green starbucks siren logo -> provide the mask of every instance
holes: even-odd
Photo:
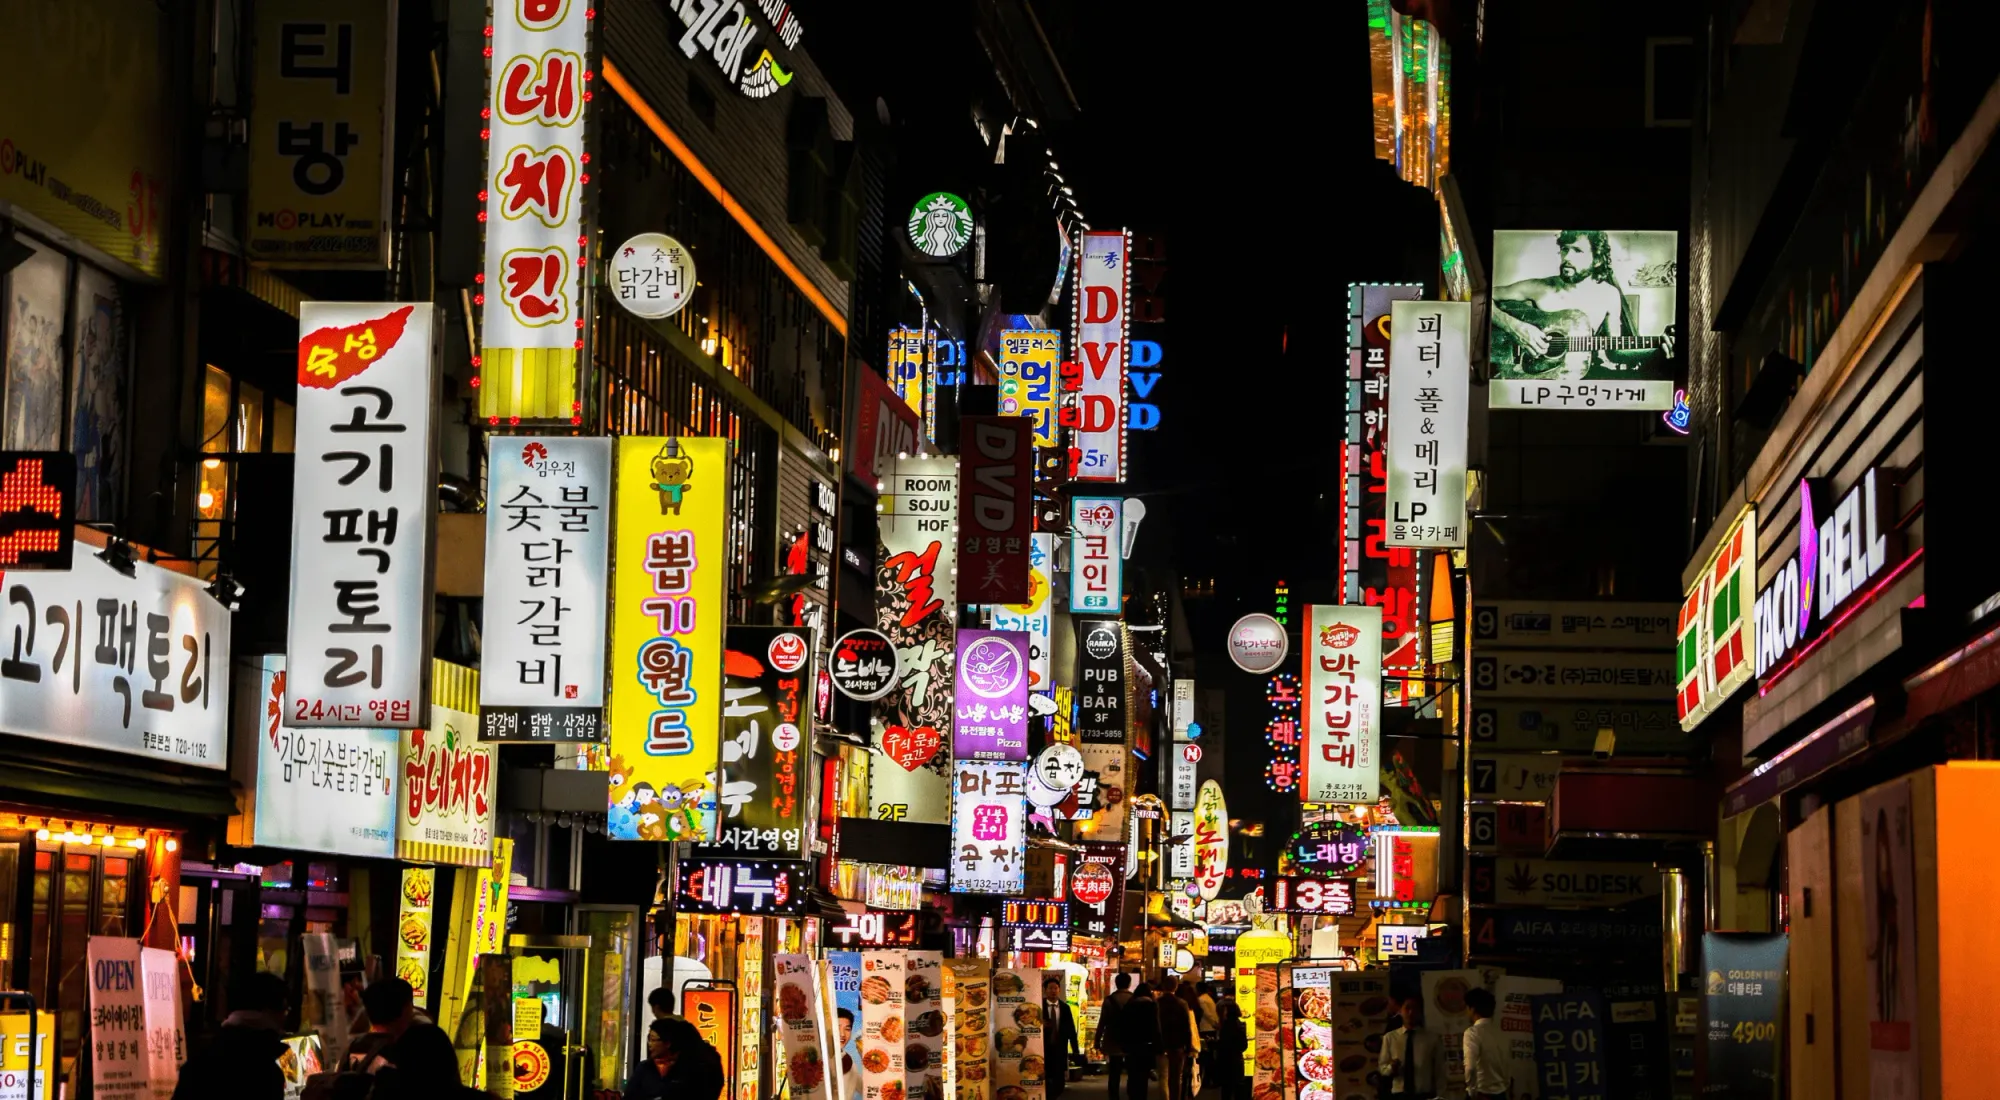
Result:
[[[943,258],[955,255],[971,240],[973,223],[967,202],[957,195],[945,192],[936,192],[925,196],[914,205],[909,216],[908,231],[912,244],[923,253],[935,257]]]

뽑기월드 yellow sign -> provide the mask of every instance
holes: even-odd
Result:
[[[615,594],[612,641],[611,776],[608,835],[615,839],[704,840],[713,836],[718,794],[711,778],[718,769],[727,557],[725,522],[729,474],[728,442],[718,437],[620,437],[616,477]]]

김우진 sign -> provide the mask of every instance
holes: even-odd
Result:
[[[1670,231],[1504,230],[1494,233],[1490,358],[1493,370],[1488,403],[1494,408],[1667,410],[1672,407],[1676,366],[1678,234]]]
[[[582,209],[588,167],[585,151],[591,11],[583,1],[496,0],[492,16],[485,219],[485,266],[479,301],[483,308],[478,384],[480,416],[569,420],[580,413],[578,372],[583,341],[583,240],[588,236]]]
[[[1308,803],[1355,803],[1376,801],[1380,793],[1379,758],[1382,701],[1380,673],[1380,608],[1318,604],[1308,608],[1303,709],[1306,719],[1301,800]]]
[[[437,662],[438,690],[432,704],[430,729],[403,730],[400,745],[401,772],[401,809],[396,832],[396,857],[405,861],[479,867],[491,866],[497,789],[497,746],[477,740],[477,671]]]
[[[1456,548],[1465,546],[1465,501],[1470,368],[1469,359],[1470,304],[1462,302],[1398,301],[1392,303],[1392,342],[1388,400],[1387,525],[1385,542],[1399,547]]]
[[[254,794],[240,819],[232,820],[231,843],[376,858],[395,858],[398,815],[396,781],[403,767],[398,731],[387,729],[297,729],[283,725],[285,668],[283,655],[265,655],[256,667],[259,690],[248,701],[250,721],[238,727],[257,735],[240,739],[238,752],[254,753]]]
[[[1122,610],[1122,557],[1120,552],[1122,499],[1110,497],[1074,497],[1070,505],[1071,583],[1070,611],[1074,613],[1116,615]]]
[[[610,283],[618,303],[633,315],[648,319],[662,319],[673,315],[687,304],[697,284],[695,265],[690,250],[672,237],[659,233],[640,233],[624,242],[610,259]]]
[[[880,707],[882,760],[869,770],[872,814],[879,819],[942,823],[948,819],[948,751],[942,751],[953,721],[957,542],[958,459],[933,456],[897,460],[887,480],[878,517],[876,624],[898,649],[898,690]]]
[[[289,600],[287,725],[418,728],[425,723],[431,613],[432,535],[435,523],[435,412],[437,377],[432,348],[433,307],[426,305],[307,303],[302,304],[296,411],[292,581]]]
[[[921,253],[936,258],[948,258],[956,255],[970,242],[974,229],[974,221],[965,198],[946,192],[933,192],[922,197],[913,205],[908,218],[907,229],[911,244]]]
[[[960,630],[957,635],[957,684],[952,749],[955,759],[1025,760],[1027,756],[1028,688],[1028,663],[1026,635],[1012,631]]]
[[[482,633],[481,738],[504,741],[601,741],[610,519],[612,440],[606,437],[494,437],[489,466],[484,602],[488,613]]]
[[[1029,421],[1022,416],[964,418],[961,422],[959,532],[962,599],[970,603],[1009,604],[1030,600],[1029,540],[1033,530],[1034,509],[1032,487],[1033,448]]]
[[[1074,443],[1079,452],[1076,480],[1118,482],[1125,480],[1126,399],[1129,352],[1127,344],[1130,257],[1128,235],[1121,231],[1086,231],[1078,271],[1073,347],[1078,358],[1073,403],[1065,412],[1063,424],[1074,429]]]
[[[950,891],[956,893],[1019,894],[1025,887],[1025,765],[1011,762],[980,762],[958,761],[953,764],[952,849],[950,859]]]
[[[1053,330],[1005,330],[1000,335],[999,411],[1004,415],[1026,417],[1031,421],[1035,448],[1057,447],[1054,382],[1061,356],[1061,334]]]
[[[714,438],[621,436],[615,489],[618,549],[612,641],[612,772],[626,780],[611,787],[608,835],[615,839],[703,841],[712,835],[716,794],[714,784],[721,716],[723,628],[726,559],[725,518],[728,490],[728,441]]]
[[[227,671],[231,642],[231,614],[207,594],[201,581],[140,561],[129,578],[92,553],[77,555],[69,571],[6,571],[0,578],[0,721],[0,728],[12,734],[218,769],[226,766],[228,715]]]
[[[1677,710],[1681,728],[1689,732],[1751,677],[1755,648],[1753,610],[1755,603],[1757,540],[1755,505],[1746,505],[1729,527],[1686,595],[1679,616],[1679,636],[1676,648]]]
[[[812,674],[812,644],[806,632],[786,627],[730,625],[723,664],[719,822],[713,841],[697,850],[704,854],[741,854],[801,860],[806,854],[806,807],[810,790],[811,721],[806,709]]]

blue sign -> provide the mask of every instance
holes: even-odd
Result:
[[[1606,1044],[1606,1021],[1604,1001],[1594,989],[1577,989],[1561,993],[1536,995],[1530,998],[1534,1035],[1539,1096],[1544,1100],[1604,1100],[1608,1096],[1605,1066]]]

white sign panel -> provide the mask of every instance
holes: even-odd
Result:
[[[1025,886],[1025,851],[1026,765],[1018,762],[952,762],[952,847],[950,855],[950,892],[1019,895]]]
[[[197,580],[144,562],[135,563],[135,577],[123,576],[79,542],[71,570],[10,572],[0,578],[0,728],[11,734],[219,769],[227,766],[231,616]]]
[[[1070,609],[1072,613],[1117,614],[1122,610],[1122,561],[1118,545],[1122,500],[1112,497],[1074,497],[1071,502]]]
[[[1169,809],[1190,811],[1194,810],[1197,791],[1197,766],[1200,756],[1200,747],[1187,743],[1178,743],[1171,747],[1171,783]]]
[[[1471,619],[1471,639],[1481,648],[1669,649],[1675,645],[1678,606],[1663,602],[1484,600],[1474,602]]]
[[[1174,680],[1171,719],[1171,725],[1174,741],[1189,741],[1189,729],[1194,719],[1194,705],[1196,681],[1187,677]]]
[[[1381,666],[1381,608],[1372,606],[1315,604],[1308,608],[1304,661],[1306,735],[1302,748],[1301,800],[1307,803],[1373,803],[1380,795],[1379,765],[1382,713]]]
[[[1270,673],[1283,663],[1289,652],[1289,637],[1284,627],[1271,616],[1263,613],[1252,613],[1241,618],[1232,625],[1227,638],[1228,653],[1233,663],[1244,671],[1256,674]]]
[[[434,308],[427,304],[305,302],[302,306],[296,415],[293,532],[285,724],[301,727],[327,726],[417,728],[425,725],[430,654],[432,538],[435,522],[435,414],[437,373],[432,352]]]
[[[1466,483],[1470,369],[1469,362],[1470,304],[1464,302],[1392,301],[1390,379],[1388,391],[1387,518],[1384,543],[1396,547],[1461,548],[1466,545]]]
[[[283,724],[285,664],[283,655],[266,655],[257,666],[261,685],[253,700],[255,725],[242,731],[255,746],[254,796],[242,821],[247,835],[235,843],[371,858],[395,858],[400,732],[386,728],[296,729]]]
[[[1418,944],[1429,936],[1430,930],[1427,925],[1390,925],[1377,923],[1377,956],[1384,959],[1399,957],[1414,957],[1418,952]]]
[[[1675,687],[1672,651],[1664,650],[1655,653],[1524,651],[1492,651],[1472,656],[1470,672],[1472,688],[1476,696],[1549,699],[1672,699]]]
[[[1077,481],[1123,482],[1125,476],[1126,376],[1129,361],[1127,304],[1130,262],[1127,234],[1123,230],[1085,232],[1078,274],[1074,346],[1081,375],[1079,390],[1071,395],[1075,445],[1081,453],[1077,463]],[[1118,524],[1113,524],[1112,554],[1118,554]]]
[[[1047,694],[1053,691],[1052,668],[1052,628],[1053,624],[1052,581],[1054,570],[1054,533],[1034,533],[1030,543],[1030,598],[1026,603],[1015,605],[991,605],[992,629],[999,631],[1018,631],[1027,635],[1030,653],[1030,691]]]
[[[1184,879],[1192,877],[1195,868],[1194,815],[1192,808],[1193,797],[1189,797],[1189,808],[1185,811],[1176,810],[1170,811],[1169,826],[1169,836],[1184,836],[1189,838],[1181,842],[1168,844],[1169,860],[1169,873],[1171,877]]]
[[[690,250],[675,239],[664,234],[648,232],[636,235],[620,246],[610,259],[610,284],[617,301],[629,312],[641,318],[660,319],[671,316],[687,304],[696,285],[695,267]]]
[[[879,497],[878,527],[882,541],[897,562],[898,583],[910,588],[918,578],[928,577],[930,597],[945,609],[947,617],[955,617],[957,602],[957,540],[951,536],[957,521],[959,459],[955,456],[914,456],[897,460]]]
[[[606,630],[612,440],[607,437],[492,437],[489,464],[480,694],[482,740],[601,741]]]

